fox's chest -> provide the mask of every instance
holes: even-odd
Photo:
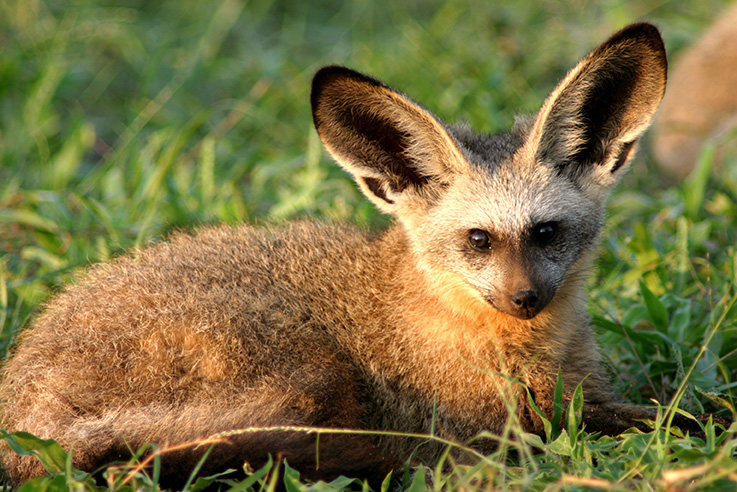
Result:
[[[516,422],[528,431],[538,432],[542,423],[530,405],[530,396],[540,401],[538,405],[545,412],[550,405],[554,391],[556,370],[553,363],[546,361],[544,354],[532,354],[517,350],[507,350],[504,345],[489,343],[484,346],[470,347],[464,344],[441,344],[438,340],[421,342],[415,339],[410,353],[396,349],[395,356],[385,360],[389,363],[375,371],[372,376],[382,414],[377,416],[373,425],[381,429],[423,433],[432,433],[461,441],[466,441],[485,431],[499,435],[510,422]]]

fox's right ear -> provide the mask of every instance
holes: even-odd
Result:
[[[319,70],[313,80],[311,99],[314,123],[321,140],[337,162],[352,174],[362,190],[382,211],[402,216],[425,208],[434,201],[447,183],[458,173],[463,172],[467,164],[453,138],[435,116],[406,97],[374,79],[344,67],[330,66]]]

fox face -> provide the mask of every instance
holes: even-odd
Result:
[[[512,154],[495,165],[488,163],[472,165],[470,174],[455,180],[435,206],[429,210],[418,230],[411,233],[416,248],[423,248],[418,255],[428,263],[431,271],[455,272],[469,288],[470,295],[504,313],[523,319],[532,319],[551,302],[560,286],[568,277],[577,278],[576,262],[595,245],[602,222],[602,209],[568,180],[560,178],[555,171],[541,165],[530,170],[515,162]]]
[[[524,320],[533,319],[548,307],[567,283],[578,282],[588,265],[603,223],[605,201],[610,190],[627,169],[638,140],[651,121],[664,92],[666,76],[665,50],[656,28],[647,24],[635,24],[617,33],[581,61],[554,90],[534,117],[520,121],[510,132],[491,137],[476,135],[467,129],[449,126],[407,97],[368,76],[340,67],[327,67],[318,72],[313,82],[312,103],[314,122],[323,143],[339,163],[353,175],[363,192],[383,211],[394,215],[405,230],[414,254],[407,261],[415,261],[430,283],[447,302],[484,307]]]

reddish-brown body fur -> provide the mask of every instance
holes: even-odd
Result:
[[[445,126],[419,106],[375,80],[340,67],[323,68],[315,78],[312,101],[316,127],[326,145],[378,207],[397,216],[398,224],[376,235],[348,226],[301,223],[270,229],[243,226],[202,229],[194,235],[182,234],[107,264],[96,265],[54,299],[21,338],[3,373],[0,395],[2,427],[56,439],[73,452],[75,466],[90,470],[147,443],[177,443],[249,426],[295,425],[431,433],[466,442],[485,430],[502,435],[511,418],[528,431],[542,433],[542,424],[528,401],[527,387],[541,409],[550,415],[556,377],[560,368],[567,396],[583,379],[588,429],[618,432],[650,412],[620,405],[610,393],[588,322],[582,285],[598,242],[606,194],[627,166],[635,141],[647,126],[663,93],[666,61],[657,29],[637,24],[617,34],[581,62],[551,95],[535,119],[522,122],[511,133],[487,140]],[[283,455],[311,476],[357,475],[377,479],[411,455],[418,443],[409,438],[328,436],[320,440],[320,470],[315,469],[314,435],[283,431],[241,434],[216,447],[202,473],[264,462],[268,453]],[[184,479],[204,450],[194,449],[165,456],[163,470],[167,485]],[[44,472],[38,460],[4,452],[5,467],[15,483]],[[440,448],[424,445],[415,456],[433,460]],[[488,440],[475,443],[483,452],[492,443]]]
[[[494,376],[497,371],[518,375],[540,397],[537,403],[547,408],[558,366],[568,368],[565,379],[575,385],[588,373],[590,365],[577,363],[597,356],[587,329],[580,333],[535,319],[522,324],[499,313],[448,313],[443,303],[424,286],[398,229],[373,238],[354,228],[300,224],[269,231],[250,227],[204,229],[195,236],[181,235],[128,257],[95,267],[51,304],[22,338],[13,359],[7,364],[2,396],[5,426],[53,438],[74,451],[78,466],[91,469],[101,464],[96,451],[113,447],[124,458],[123,438],[135,449],[148,442],[180,442],[235,428],[279,424],[430,432],[435,399],[440,433],[468,440],[482,428],[501,433],[507,420],[508,403],[499,398],[499,387],[507,388],[526,426],[539,431],[539,422],[531,415],[525,391]],[[10,455],[7,464],[20,480],[43,472],[39,462]],[[408,456],[417,442],[394,443],[398,456]],[[585,326],[585,313],[573,313],[564,305],[573,326]],[[552,348],[557,346],[574,348],[572,355]],[[575,337],[581,344],[571,345],[564,337]]]

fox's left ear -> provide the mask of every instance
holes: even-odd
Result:
[[[638,139],[650,124],[665,91],[667,63],[664,46],[657,28],[650,24],[642,23],[631,25],[618,32],[588,55],[569,73],[548,98],[537,116],[527,140],[527,149],[539,163],[557,168],[560,173],[568,176],[597,200],[604,200],[611,186],[617,182],[628,166]]]

